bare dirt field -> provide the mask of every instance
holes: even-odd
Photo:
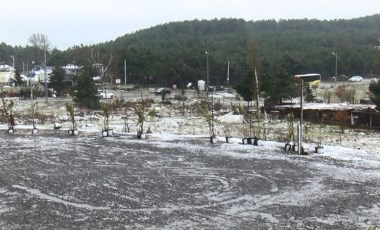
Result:
[[[101,138],[97,133],[83,133],[75,137],[70,137],[62,130],[55,131],[49,130],[34,136],[22,132],[1,136],[0,163],[0,229],[7,229],[363,229],[380,223],[380,158],[372,155],[347,149],[331,149],[331,153],[307,156],[289,155],[282,150],[282,144],[268,142],[261,146],[233,144],[208,145],[208,140],[200,137],[172,136],[153,136],[148,140],[136,140],[134,136],[122,133],[114,137]]]

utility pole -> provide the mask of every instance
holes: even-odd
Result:
[[[257,74],[257,70],[255,66],[254,72],[255,70],[255,81],[256,101],[257,118],[258,121],[260,121],[260,107],[259,102],[260,96],[259,87],[259,83]]]
[[[10,56],[12,57],[12,66],[14,70],[15,67],[15,56],[14,55]]]
[[[300,105],[300,118],[299,129],[298,142],[298,153],[299,155],[302,154],[303,136],[303,86],[304,82],[302,78],[301,81],[301,88]]]
[[[124,60],[124,77],[125,87],[126,85],[126,60]]]
[[[209,79],[209,64],[208,53],[209,52],[205,51],[206,57],[206,100],[208,100],[208,95]]]
[[[332,53],[335,57],[335,85],[337,81],[338,69],[338,53],[336,52],[332,52]]]
[[[335,61],[335,74],[336,78],[338,74],[338,68],[337,70],[338,66],[337,68],[338,64],[338,55],[339,54],[335,53],[336,60]]]
[[[227,73],[227,88],[229,85],[229,71],[230,63],[228,60]]]
[[[47,80],[48,82],[47,78],[46,65],[46,47],[44,44],[44,73],[45,89],[45,102],[48,103],[48,95]]]
[[[206,86],[209,87],[209,64],[208,53],[206,50],[205,54],[206,52]]]

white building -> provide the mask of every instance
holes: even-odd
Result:
[[[0,85],[3,86],[10,86],[13,82],[15,79],[15,70],[12,66],[4,65],[0,65]]]

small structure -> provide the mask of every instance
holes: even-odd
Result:
[[[352,104],[342,103],[331,104],[319,103],[304,103],[303,108],[303,119],[313,122],[317,122],[323,120],[325,124],[345,125],[354,127],[371,128],[380,128],[380,113],[375,110],[375,105]],[[280,117],[286,117],[288,113],[293,113],[296,118],[300,119],[300,105],[296,104],[297,105],[278,105],[273,107],[278,111]]]
[[[372,110],[364,111],[357,110],[354,110],[350,111],[350,124],[352,127],[365,128],[373,129],[374,128],[380,129],[380,113]]]
[[[204,91],[206,89],[205,85],[205,81],[201,80],[199,80],[198,83],[198,87],[199,91]]]
[[[15,79],[15,70],[12,66],[4,65],[0,65],[0,85],[3,86],[10,86]]]

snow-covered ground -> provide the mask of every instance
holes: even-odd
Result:
[[[327,126],[320,129],[318,124],[305,123],[304,132],[304,143],[312,150],[320,139],[323,146],[337,146],[348,147],[357,150],[363,150],[369,153],[376,154],[380,154],[380,137],[380,133],[376,130],[357,130],[349,129],[341,130],[340,127],[332,126]],[[152,117],[148,116],[144,125],[145,131],[149,130],[156,134],[198,135],[205,136],[210,136],[210,128],[205,118],[194,114],[191,110],[186,110],[185,114],[174,106],[163,106],[157,103],[150,110],[154,110],[160,114],[160,117]],[[214,130],[219,140],[224,141],[226,136],[231,136],[240,140],[245,137],[249,136],[249,125],[244,124],[243,115],[233,115],[231,111],[227,113],[215,114]],[[55,123],[59,123],[63,129],[67,129],[71,128],[69,117],[64,105],[68,100],[50,99],[49,105],[46,105],[42,99],[38,103],[38,111],[51,117],[43,124],[37,120],[37,125],[38,129],[52,129]],[[255,133],[260,139],[265,140],[277,141],[283,143],[288,131],[287,124],[285,120],[266,120],[266,121],[254,124],[251,133]],[[128,131],[132,133],[137,133],[138,128],[136,115],[132,112],[114,111],[110,118],[110,126],[116,132],[123,132]],[[80,132],[99,132],[102,130],[104,118],[101,111],[88,113],[78,111],[75,119]],[[22,116],[26,114],[30,114],[30,101],[15,99],[16,130],[31,129],[31,121],[23,119]],[[328,106],[335,109],[351,107],[375,107],[372,105],[353,105],[345,103],[334,103],[330,104],[320,103],[303,103],[306,108],[320,108]],[[226,105],[232,102],[236,103],[234,95],[229,93],[219,93],[214,96],[227,101]],[[0,124],[0,129],[7,129],[7,124]],[[181,101],[177,105],[182,106]],[[244,105],[245,102],[238,102]],[[156,98],[158,102],[161,100]]]
[[[370,226],[380,224],[380,136],[377,132],[348,130],[342,132],[336,127],[323,128],[322,138],[323,152],[302,156],[284,149],[284,143],[280,138],[287,125],[284,121],[269,120],[255,128],[264,127],[266,132],[258,146],[242,145],[242,138],[247,130],[247,125],[242,124],[242,117],[229,113],[216,116],[215,126],[218,142],[210,145],[209,128],[205,118],[197,116],[189,111],[183,112],[155,105],[161,117],[149,117],[144,128],[153,132],[140,141],[136,137],[137,130],[136,117],[131,113],[125,121],[123,112],[113,113],[109,126],[114,130],[114,137],[101,137],[103,118],[101,113],[85,113],[78,111],[76,118],[79,131],[79,136],[69,136],[66,131],[71,127],[63,102],[47,105],[41,104],[40,109],[53,117],[43,124],[37,122],[38,135],[31,135],[31,125],[29,120],[18,119],[14,134],[7,134],[7,124],[0,125],[3,134],[0,138],[1,151],[0,156],[0,229],[37,229],[41,228],[64,229],[78,228],[86,229],[253,229],[365,229]],[[305,142],[313,150],[320,130],[310,125],[309,132],[305,134]],[[18,101],[14,109],[19,114],[27,108],[28,101]],[[58,130],[53,129],[54,121],[63,127]],[[225,140],[226,132],[232,136],[227,144]]]

